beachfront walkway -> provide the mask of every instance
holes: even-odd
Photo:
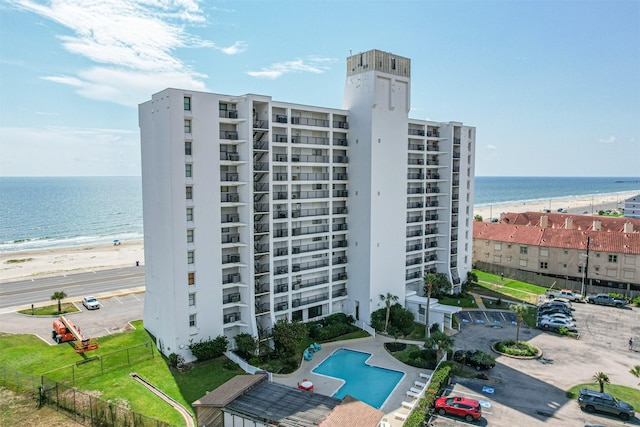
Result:
[[[274,382],[294,387],[304,379],[310,380],[314,386],[314,392],[331,396],[342,386],[342,381],[310,372],[337,349],[344,348],[369,353],[373,355],[367,360],[367,364],[404,372],[405,375],[393,391],[381,409],[386,414],[385,418],[391,427],[402,427],[402,419],[396,418],[395,413],[408,414],[409,409],[402,407],[402,402],[414,400],[405,394],[411,387],[415,387],[413,382],[418,381],[424,382],[426,380],[420,378],[419,373],[429,373],[433,371],[426,369],[419,369],[405,364],[399,361],[386,351],[384,347],[384,342],[394,342],[393,338],[381,335],[376,336],[332,343],[323,343],[321,350],[315,353],[311,361],[303,361],[301,367],[294,373],[287,375],[273,375]],[[398,342],[421,345],[423,341],[414,341],[398,340]]]

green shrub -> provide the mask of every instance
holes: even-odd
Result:
[[[196,343],[190,340],[189,348],[194,356],[200,361],[210,360],[222,356],[227,349],[228,344],[228,340],[226,336],[219,336],[214,339],[202,340]]]
[[[234,362],[230,360],[226,360],[223,364],[223,368],[230,371],[234,371],[238,369],[239,369],[239,365]]]
[[[177,367],[178,357],[179,356],[175,353],[171,353],[168,357],[168,362],[169,366],[174,368]]]
[[[443,362],[433,374],[429,386],[425,392],[425,396],[421,399],[416,407],[412,412],[403,425],[405,427],[421,427],[423,424],[429,410],[433,407],[440,390],[447,382],[451,373],[452,366],[451,362]]]
[[[514,356],[533,356],[537,355],[538,351],[536,347],[530,344],[523,341],[520,341],[516,344],[515,340],[505,340],[507,341],[502,341],[496,344],[496,350],[502,353]]]
[[[640,307],[640,296],[636,297],[632,300],[633,304],[637,307]]]

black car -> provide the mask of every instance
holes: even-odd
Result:
[[[580,389],[578,400],[578,403],[581,408],[587,412],[591,413],[596,412],[602,412],[617,416],[623,421],[627,421],[635,416],[634,408],[627,402],[621,401],[606,393],[601,393],[586,389]]]
[[[455,352],[453,357],[455,361],[462,363],[468,366],[474,367],[477,371],[492,369],[495,365],[495,358],[491,355],[483,351],[479,350],[459,350]]]

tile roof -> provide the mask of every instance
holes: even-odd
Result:
[[[587,237],[590,237],[589,245],[591,250],[597,251],[628,254],[640,254],[640,233],[627,233],[607,231],[599,231],[556,228],[541,228],[537,226],[517,225],[500,223],[480,222],[473,222],[473,238],[497,241],[509,243],[538,246],[544,246],[571,249],[587,250]]]
[[[640,232],[640,219],[627,218],[623,217],[616,217],[581,215],[564,214],[560,213],[527,212],[521,213],[505,213],[500,215],[500,222],[511,224],[524,225],[540,226],[540,218],[544,216],[548,217],[548,228],[565,228],[567,218],[571,218],[573,229],[582,230],[593,230],[595,220],[600,222],[601,231],[623,232],[625,223],[632,223],[634,232]]]
[[[266,375],[237,375],[196,401],[192,403],[192,406],[207,406],[220,407],[224,406],[240,395],[252,386],[261,382],[266,381],[267,377]]]
[[[320,427],[342,427],[346,426],[355,427],[376,427],[385,414],[385,413],[370,406],[352,397],[347,395],[338,406],[337,405],[325,420],[320,423]]]

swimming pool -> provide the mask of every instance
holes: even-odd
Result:
[[[345,349],[338,349],[312,370],[312,373],[338,378],[346,382],[332,396],[341,399],[349,395],[377,409],[381,408],[393,390],[404,376],[403,372],[372,366],[365,363],[371,356],[371,354]]]

